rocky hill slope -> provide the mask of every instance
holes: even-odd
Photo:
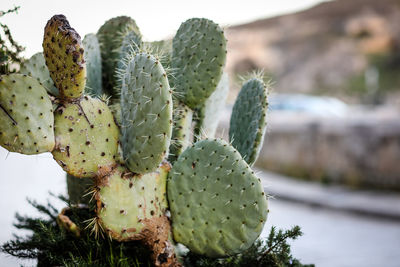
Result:
[[[400,0],[337,0],[322,3],[305,11],[256,21],[251,23],[231,27],[226,30],[229,47],[227,70],[232,74],[243,73],[258,68],[264,68],[272,77],[275,82],[275,90],[279,92],[297,92],[336,95],[361,95],[367,93],[386,92],[400,89],[400,26]]]

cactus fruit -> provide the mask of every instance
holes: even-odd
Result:
[[[267,217],[267,200],[262,187],[260,181],[235,149],[223,140],[212,140],[206,139],[198,142],[193,146],[185,150],[174,164],[170,174],[167,187],[170,207],[174,239],[188,247],[193,252],[211,257],[219,257],[239,253],[248,248],[260,234]]]
[[[46,90],[50,95],[56,96],[60,95],[58,90],[55,86],[52,79],[51,79],[49,71],[46,65],[44,57],[42,52],[40,52],[35,54],[21,66],[20,73],[23,74],[36,78],[38,81],[42,83]]]
[[[101,59],[100,48],[98,40],[95,34],[89,34],[84,37],[83,41],[84,53],[84,58],[86,62],[87,74],[87,78],[85,92],[87,94],[100,97],[103,93],[102,86],[102,78]]]
[[[26,154],[37,154],[52,151],[54,147],[54,120],[51,101],[44,87],[34,78],[20,74],[12,74],[0,76],[0,145],[7,149],[8,151]]]
[[[115,91],[114,91],[117,80],[115,71],[119,60],[120,54],[120,48],[125,35],[131,31],[135,31],[139,35],[141,35],[138,27],[133,19],[129,17],[125,16],[119,16],[121,17],[116,17],[109,20],[104,23],[99,30],[97,34],[99,41],[101,49],[103,85],[103,89],[114,98],[119,98],[118,90],[115,94]]]
[[[226,58],[226,42],[223,30],[216,24],[208,19],[200,18],[194,18],[186,21],[181,25],[173,40],[173,46],[171,66],[174,70],[176,79],[174,85],[182,102],[193,109],[202,105],[212,93],[215,89],[221,77]]]
[[[86,82],[86,69],[84,57],[84,50],[81,43],[81,39],[78,33],[74,29],[70,27],[69,23],[64,15],[54,15],[46,24],[43,43],[44,55],[48,69],[55,85],[59,89],[61,98],[79,98],[82,94],[84,90]]]
[[[244,83],[234,105],[230,121],[229,136],[233,146],[237,149],[249,165],[253,164],[257,158],[263,142],[266,128],[266,115],[268,106],[266,85],[261,79],[253,78]]]
[[[193,111],[188,107],[182,103],[177,102],[179,101],[174,101],[173,108],[174,106],[173,113],[173,129],[171,143],[170,148],[170,152],[168,160],[173,164],[178,157],[190,144],[192,118],[193,116]]]
[[[116,164],[115,159],[118,147],[118,136],[119,132],[118,128],[114,122],[111,112],[105,103],[98,99],[86,96],[76,103],[65,103],[58,108],[55,113],[55,135],[56,145],[52,153],[54,158],[65,171],[74,176],[79,177],[93,177],[96,175],[102,176],[106,173]]]
[[[122,81],[121,104],[122,124],[121,131],[122,135],[121,140],[125,163],[132,172],[143,174],[154,171],[166,156],[169,147],[172,129],[172,92],[169,87],[167,76],[160,62],[152,56],[146,53],[136,53],[128,63]]]

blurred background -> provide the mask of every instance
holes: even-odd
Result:
[[[224,137],[228,132],[230,111],[240,87],[240,76],[262,68],[271,83],[267,134],[259,159],[256,164],[266,192],[271,195],[270,214],[263,235],[267,234],[272,224],[282,228],[299,225],[305,235],[293,243],[293,255],[305,263],[314,263],[318,266],[399,266],[400,258],[400,55],[400,0],[342,0],[328,1],[310,0],[252,1],[149,1],[145,2],[129,1],[70,1],[64,4],[48,1],[20,1],[2,0],[0,10],[6,11],[20,5],[19,13],[0,16],[0,23],[8,26],[15,41],[26,49],[18,55],[27,58],[40,51],[44,26],[52,15],[61,13],[66,15],[72,25],[82,36],[95,31],[110,17],[128,15],[135,19],[147,42],[172,38],[182,22],[191,17],[207,17],[225,27],[228,49],[226,69],[230,78],[230,91],[225,111],[221,115],[219,134]],[[35,214],[25,201],[26,197],[44,202],[49,196],[48,191],[58,194],[66,192],[65,175],[49,154],[27,157],[0,149],[0,242],[8,241],[16,230],[12,226],[15,212]],[[0,266],[18,266],[21,262],[0,254]]]

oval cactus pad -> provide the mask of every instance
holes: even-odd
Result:
[[[98,99],[86,96],[76,103],[66,103],[58,108],[55,113],[55,131],[56,145],[53,154],[54,158],[66,172],[77,177],[92,177],[106,173],[116,164],[115,159],[118,147],[118,140],[119,130],[115,123],[111,112],[105,103]]]
[[[170,166],[168,163],[164,163],[157,171],[143,175],[135,175],[127,169],[123,167],[117,167],[109,176],[102,178],[98,185],[99,190],[96,194],[97,206],[97,214],[102,227],[111,237],[119,241],[138,240],[144,238],[143,230],[148,230],[153,231],[156,229],[151,229],[153,224],[157,226],[157,220],[161,220],[167,207],[166,192],[166,181]]]
[[[132,172],[139,173],[147,173],[155,170],[167,155],[171,137],[172,129],[172,93],[169,87],[167,76],[160,62],[152,56],[146,53],[137,53],[128,63],[122,82],[121,102],[122,124],[121,130],[122,136],[121,141],[125,163]]]
[[[43,53],[40,52],[35,54],[21,66],[20,73],[36,78],[39,82],[41,82],[49,94],[54,95],[52,96],[57,96],[59,95],[59,91],[58,90],[55,86],[52,79],[51,79],[49,71],[46,65]]]
[[[170,206],[174,239],[188,247],[193,252],[211,257],[219,257],[239,253],[251,246],[262,230],[267,216],[267,199],[260,182],[248,165],[234,148],[224,141],[216,139],[212,140],[206,139],[198,142],[193,146],[185,150],[174,164],[169,176],[167,187],[168,191],[168,199]]]
[[[84,57],[84,51],[79,34],[74,29],[70,27],[69,23],[64,15],[54,15],[47,23],[45,29],[43,43],[44,55],[48,69],[55,85],[60,91],[61,97],[66,98],[77,98],[81,96],[84,90],[86,82],[86,67]]]
[[[243,85],[234,105],[230,121],[229,136],[233,146],[237,149],[249,165],[252,165],[256,160],[262,145],[266,128],[266,115],[268,107],[266,85],[260,79],[254,78],[248,81]]]
[[[87,80],[86,85],[85,94],[88,94],[99,97],[103,94],[102,85],[102,70],[101,61],[100,46],[96,34],[88,34],[83,38],[84,53],[84,57],[86,62],[87,70]]]
[[[193,109],[203,104],[216,88],[221,77],[226,58],[226,42],[223,30],[216,24],[210,20],[202,18],[193,18],[182,23],[173,40],[173,47],[171,64],[175,77],[174,84],[180,96],[180,100]]]
[[[117,65],[120,58],[120,48],[126,34],[133,31],[139,36],[141,36],[139,29],[136,23],[132,18],[125,16],[118,16],[120,17],[115,17],[107,21],[102,25],[97,34],[101,49],[102,68],[103,82],[103,89],[110,94],[113,98],[117,98],[120,96],[119,91],[120,87],[116,88],[117,83],[116,70]]]
[[[0,145],[7,149],[8,151],[26,154],[35,154],[52,151],[54,146],[54,120],[51,101],[44,87],[34,78],[20,74],[12,74],[0,76]]]

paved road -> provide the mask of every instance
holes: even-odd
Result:
[[[400,221],[381,220],[377,218],[356,215],[319,207],[314,207],[274,199],[270,201],[270,213],[266,226],[262,235],[266,237],[272,224],[282,228],[287,229],[294,225],[301,226],[304,235],[297,240],[293,242],[293,254],[304,263],[314,263],[318,266],[335,267],[351,267],[355,266],[372,267],[396,267],[400,266]]]
[[[293,243],[293,254],[305,263],[315,263],[319,266],[364,266],[368,267],[393,266],[400,266],[400,221],[383,220],[371,217],[362,217],[338,211],[288,202],[273,198],[270,202],[270,214],[263,236],[267,235],[269,228],[274,225],[284,228],[288,228],[294,225],[300,225],[304,233],[303,237]],[[49,198],[48,191],[62,194],[65,190],[65,181],[64,174],[60,167],[54,162],[49,154],[31,157],[14,154],[8,154],[4,149],[0,148],[0,244],[9,239],[15,231],[12,226],[15,212],[26,214],[33,214],[34,212],[25,201],[26,197],[42,202]],[[21,262],[0,253],[0,266],[18,266]],[[29,266],[35,262],[23,262]],[[55,206],[62,207],[61,202]]]

